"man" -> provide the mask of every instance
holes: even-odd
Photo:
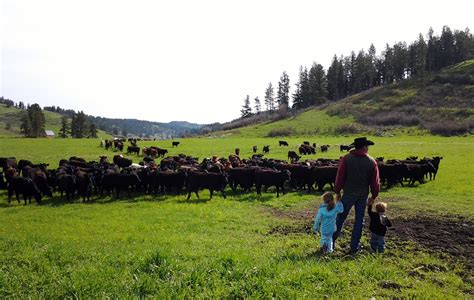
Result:
[[[333,236],[334,243],[340,234],[342,226],[348,215],[352,207],[355,206],[355,221],[352,233],[350,247],[350,254],[355,254],[359,249],[360,241],[364,224],[364,220],[365,208],[367,204],[372,205],[380,190],[379,177],[379,171],[376,161],[368,155],[368,146],[375,144],[364,137],[360,138],[356,138],[350,146],[356,148],[342,158],[340,162],[336,178],[335,192],[337,200],[341,199],[341,190],[343,190],[342,202],[344,207],[344,212],[338,215],[336,222],[337,229]],[[371,197],[368,200],[369,189],[370,185]]]

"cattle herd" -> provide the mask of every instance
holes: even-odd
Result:
[[[255,191],[260,195],[263,187],[265,191],[270,187],[276,187],[277,197],[287,189],[313,191],[323,191],[327,184],[333,190],[339,159],[326,159],[322,158],[300,161],[302,155],[316,153],[316,149],[322,152],[329,151],[330,145],[317,146],[306,141],[298,146],[299,154],[294,151],[288,151],[288,161],[264,157],[270,150],[270,146],[266,145],[262,148],[263,154],[255,154],[257,146],[252,147],[253,155],[246,159],[240,159],[240,149],[235,149],[235,153],[225,158],[212,157],[201,160],[195,157],[183,154],[165,157],[168,151],[157,147],[138,148],[136,139],[132,139],[127,149],[127,154],[143,155],[143,160],[138,164],[120,154],[114,155],[111,163],[106,156],[100,156],[98,161],[89,161],[75,156],[60,160],[58,167],[52,168],[47,164],[21,160],[17,161],[14,157],[0,158],[0,165],[3,171],[0,175],[0,188],[8,190],[8,203],[14,195],[19,203],[22,195],[26,205],[33,197],[39,204],[44,196],[52,197],[55,192],[70,200],[77,196],[82,197],[83,201],[89,201],[93,194],[101,196],[113,193],[119,198],[121,192],[126,192],[130,198],[131,193],[162,194],[181,194],[185,188],[188,200],[194,192],[199,199],[199,190],[208,189],[212,198],[214,191],[220,192],[226,198],[225,188],[228,184],[233,193],[240,190],[247,194],[255,185]],[[386,160],[382,157],[376,159],[379,167],[381,184],[388,188],[397,185],[424,183],[426,179],[435,180],[442,156],[429,158],[409,157],[403,160]],[[101,141],[101,146],[123,151],[125,140]],[[348,151],[351,147],[340,144],[339,151]],[[279,141],[279,147],[289,146],[286,141]],[[178,147],[180,142],[172,142],[172,147]]]

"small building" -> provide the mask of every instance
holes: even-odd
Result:
[[[55,137],[55,135],[53,131],[51,130],[45,130],[45,133],[46,137],[51,138]]]

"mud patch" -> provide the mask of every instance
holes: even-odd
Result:
[[[419,245],[429,251],[445,253],[455,257],[460,257],[465,258],[469,269],[474,268],[474,222],[462,216],[444,217],[420,216],[414,217],[400,217],[393,219],[394,228],[389,231],[389,235],[396,241],[403,242],[409,241]]]

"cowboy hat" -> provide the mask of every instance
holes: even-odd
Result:
[[[366,137],[359,137],[361,138],[356,138],[353,143],[349,145],[350,147],[361,148],[359,147],[374,145],[374,142],[373,142],[369,140],[368,141]]]

